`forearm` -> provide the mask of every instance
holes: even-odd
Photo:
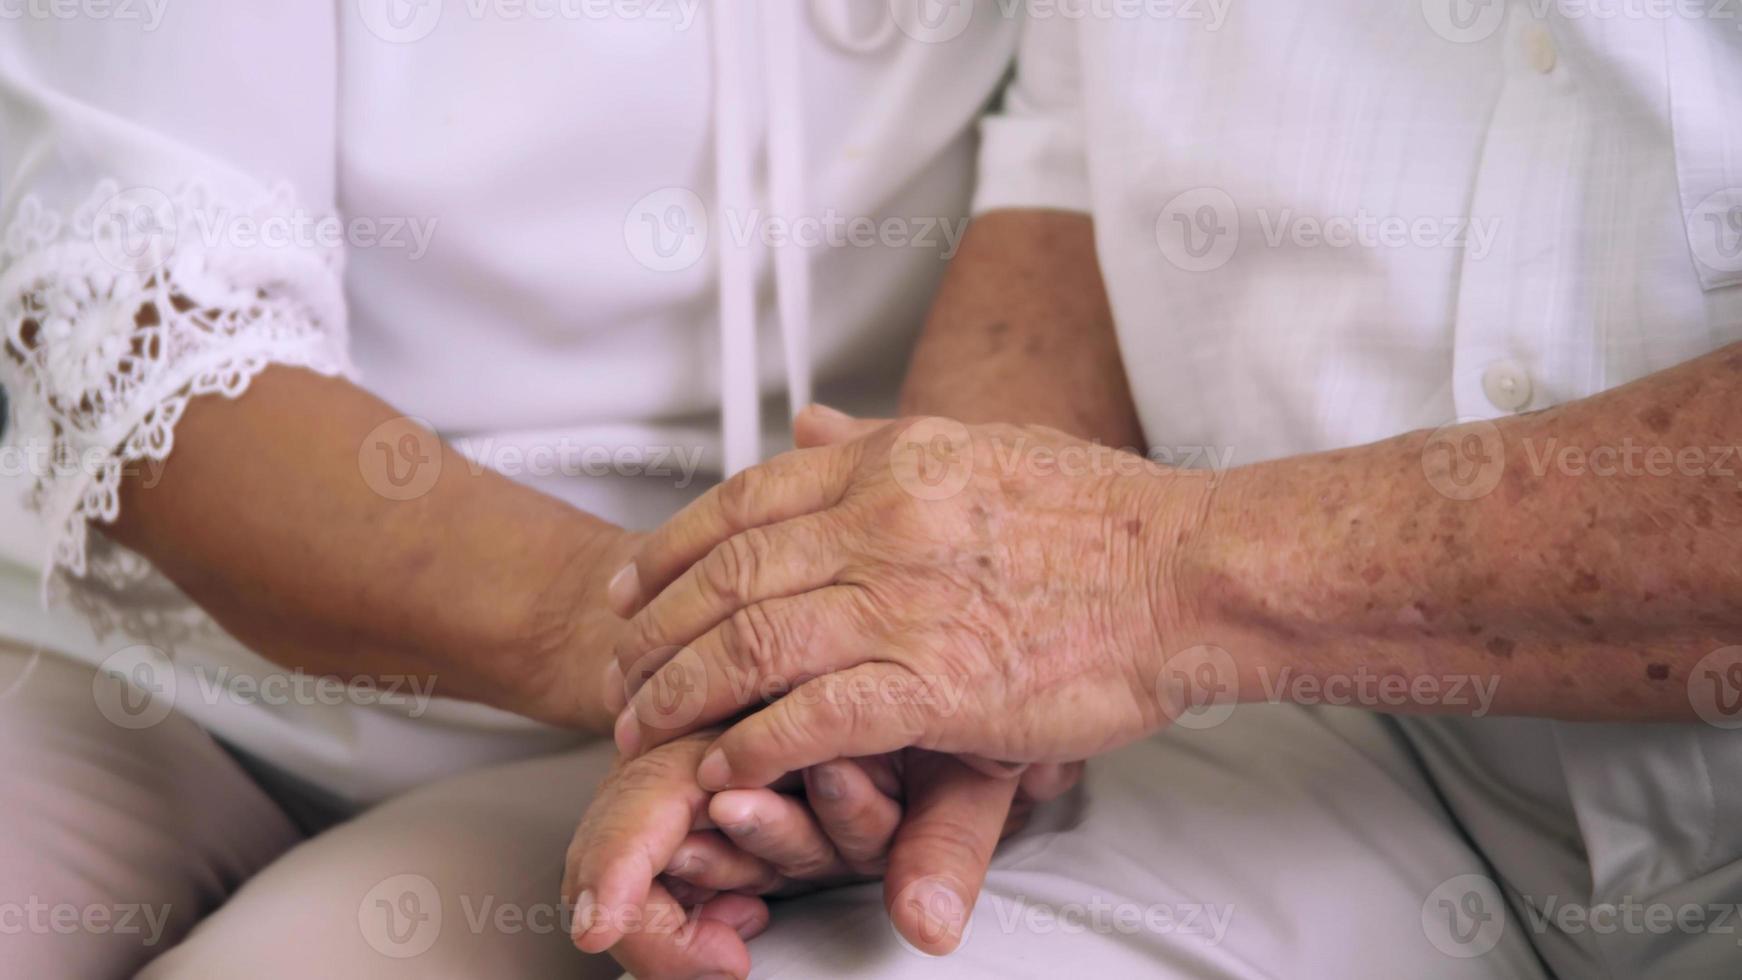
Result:
[[[1242,699],[1311,699],[1325,680],[1394,677],[1428,682],[1408,695],[1393,694],[1370,706],[1402,711],[1470,712],[1483,709],[1468,681],[1493,683],[1493,711],[1577,719],[1692,719],[1689,678],[1703,655],[1742,638],[1742,568],[1734,559],[1742,540],[1742,462],[1732,454],[1742,423],[1742,346],[1734,346],[1626,386],[1545,412],[1434,432],[1417,432],[1368,446],[1262,464],[1232,471],[1213,496],[1177,592],[1200,641],[1224,646],[1239,666]]]
[[[612,526],[467,462],[430,434],[417,438],[408,427],[377,431],[401,413],[347,382],[277,367],[263,373],[241,399],[196,398],[177,427],[175,450],[155,481],[128,480],[119,522],[106,533],[146,556],[238,639],[286,666],[347,677],[407,673],[433,678],[437,693],[522,710],[559,658],[588,658],[599,666],[579,673],[602,678],[610,641],[575,635],[589,605],[602,608],[603,582],[626,545]],[[571,717],[558,713],[548,720],[608,729],[599,691],[590,689]]]
[[[981,216],[972,223],[942,285],[912,359],[902,395],[902,413],[941,415],[972,423],[997,421],[1045,425],[1122,449],[1145,446],[1120,357],[1112,318],[1095,253],[1093,224],[1086,215],[1054,211],[998,211]]]

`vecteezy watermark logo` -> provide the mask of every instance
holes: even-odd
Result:
[[[1711,270],[1725,274],[1742,272],[1742,187],[1732,187],[1719,190],[1703,199],[1690,213],[1688,220],[1688,233],[1692,252],[1698,261]]]
[[[493,438],[456,438],[451,445],[466,460],[468,470],[475,476],[491,471],[515,478],[529,477],[542,478],[620,477],[670,480],[675,488],[684,489],[692,485],[703,462],[703,446],[601,444],[577,442],[562,438],[549,442],[528,445],[521,443],[500,444]]]
[[[359,11],[368,30],[388,43],[405,44],[422,40],[434,31],[447,11],[474,21],[489,19],[501,22],[530,21],[635,21],[666,24],[679,33],[687,30],[694,24],[701,5],[700,0],[460,0],[451,7],[442,0],[358,0]]]
[[[966,425],[953,419],[934,417],[921,419],[911,424],[897,436],[890,452],[890,466],[897,485],[914,498],[926,501],[939,501],[954,497],[968,485],[974,473],[974,450],[971,433]]]
[[[1177,194],[1164,205],[1156,221],[1155,234],[1159,248],[1170,263],[1187,272],[1206,272],[1222,267],[1233,257],[1239,246],[1240,234],[1238,210],[1231,195],[1217,187],[1199,187]]]
[[[631,207],[624,221],[624,240],[632,256],[643,266],[657,272],[681,271],[694,265],[706,251],[709,239],[709,217],[707,207],[694,191],[680,187],[668,187],[646,194]]]
[[[1225,648],[1212,645],[1197,645],[1170,657],[1159,673],[1156,682],[1157,701],[1163,714],[1173,725],[1192,730],[1209,729],[1221,724],[1233,714],[1239,695],[1239,678],[1234,658]]]
[[[673,731],[685,728],[697,718],[707,705],[709,686],[708,672],[703,659],[694,650],[666,647],[651,651],[639,658],[625,677],[626,686],[635,692],[631,698],[636,719],[643,724],[659,730]],[[747,704],[748,700],[739,700],[738,704]]]
[[[1620,896],[1620,900],[1589,904],[1563,901],[1558,895],[1544,896],[1521,895],[1530,931],[1540,936],[1552,930],[1565,935],[1583,934],[1641,936],[1695,935],[1728,937],[1728,941],[1741,947],[1742,904],[1731,902],[1698,903],[1642,902],[1629,895]]]
[[[442,449],[439,438],[427,423],[410,417],[399,417],[380,424],[363,439],[358,452],[359,471],[366,485],[377,494],[388,500],[405,501],[416,499],[428,493],[439,479],[442,467]]]
[[[974,0],[887,0],[891,18],[902,33],[918,42],[930,44],[944,43],[959,37],[971,23],[975,5]]]
[[[378,883],[364,895],[358,906],[357,919],[360,931],[368,944],[382,955],[396,959],[408,959],[425,953],[439,940],[443,923],[441,895],[433,881],[420,874],[405,873],[393,876]]]
[[[106,658],[99,666],[92,680],[93,700],[103,717],[120,728],[132,730],[149,728],[162,722],[174,709],[178,691],[178,676],[173,664],[164,652],[152,646],[136,645],[121,650]]]
[[[1421,10],[1424,18],[1434,33],[1446,40],[1461,44],[1476,43],[1491,37],[1500,27],[1505,18],[1506,0],[1421,0]]]
[[[1082,901],[1063,902],[1037,901],[1020,894],[1009,898],[996,894],[986,894],[981,901],[991,906],[993,914],[983,918],[1003,936],[1020,932],[1032,935],[1119,935],[1174,936],[1193,939],[1206,946],[1220,946],[1235,915],[1233,904],[1175,903],[1140,903],[1116,901],[1097,893]]]
[[[0,0],[0,20],[87,20],[140,23],[145,32],[155,31],[162,22],[169,0]]]
[[[1498,486],[1506,467],[1505,448],[1499,429],[1491,422],[1480,419],[1443,426],[1429,435],[1421,450],[1421,465],[1425,478],[1436,491],[1451,500],[1470,501],[1486,496]]]
[[[401,44],[410,43],[423,39],[433,32],[441,20],[444,0],[358,0],[359,13],[369,31],[381,40]]]
[[[172,908],[169,904],[155,905],[140,903],[95,904],[81,905],[68,902],[51,902],[31,894],[23,902],[11,901],[0,903],[0,936],[32,935],[79,936],[115,936],[136,937],[140,947],[153,949],[162,941]]]
[[[905,910],[920,942],[930,946],[949,945],[951,940],[959,936],[959,945],[967,943],[973,922],[970,909],[966,906],[958,884],[945,875],[931,874],[917,879],[902,888],[890,905],[891,910]],[[897,937],[909,950],[927,957],[933,955],[913,945],[898,929]]]
[[[102,258],[118,269],[137,274],[144,274],[162,266],[174,252],[180,233],[176,208],[170,197],[159,189],[148,187],[136,187],[120,191],[100,205],[92,217],[91,233],[95,249]]]
[[[346,707],[350,706],[388,706],[413,719],[424,716],[435,697],[437,679],[432,675],[365,675],[347,679],[333,674],[312,674],[299,670],[271,670],[257,675],[230,667],[193,663],[178,668],[163,651],[151,646],[130,646],[103,660],[92,680],[93,697],[100,713],[116,726],[136,731],[162,723],[178,706],[199,705]]]
[[[1717,728],[1729,730],[1742,729],[1742,646],[1727,646],[1713,650],[1696,663],[1688,678],[1688,691],[1690,700],[1696,712],[1703,721]]]
[[[1421,907],[1421,924],[1425,936],[1436,949],[1448,956],[1463,959],[1478,957],[1492,950],[1502,938],[1506,923],[1505,907],[1498,886],[1487,876],[1466,873],[1444,881],[1430,892]]]
[[[1410,707],[1435,707],[1450,709],[1469,717],[1483,717],[1491,712],[1501,679],[1498,674],[1406,674],[1376,671],[1362,664],[1354,672],[1319,674],[1300,672],[1285,666],[1276,671],[1260,665],[1257,673],[1264,701],[1271,703],[1316,704],[1359,707],[1393,712]]]

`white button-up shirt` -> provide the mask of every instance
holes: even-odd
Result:
[[[1742,339],[1742,12],[1732,4],[1442,0],[1127,4],[1088,1],[1033,10],[1004,114],[988,122],[977,208],[1052,207],[1090,211],[1131,387],[1153,451],[1165,458],[1247,462],[1374,441],[1410,430],[1540,408],[1584,397]],[[1742,868],[1742,740],[1712,725],[1582,725],[1488,719],[1407,723],[1428,757],[1475,759],[1476,785],[1446,786],[1450,803],[1514,890],[1574,902],[1735,900]],[[1551,927],[1537,945],[1566,975],[1699,975],[1737,961],[1732,936],[1560,935]],[[1574,839],[1589,865],[1588,895],[1530,876],[1529,851]],[[1517,814],[1558,813],[1548,845]]]

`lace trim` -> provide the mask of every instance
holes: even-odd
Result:
[[[202,183],[189,184],[172,194],[105,181],[66,219],[31,197],[23,198],[0,246],[0,321],[5,331],[0,374],[13,415],[8,441],[27,440],[46,448],[27,503],[53,523],[54,536],[44,580],[59,572],[78,580],[74,603],[94,612],[76,593],[116,597],[153,576],[148,561],[89,532],[91,523],[111,523],[118,517],[120,480],[133,468],[166,460],[174,447],[174,428],[192,398],[203,395],[240,396],[259,373],[271,364],[295,365],[329,375],[352,376],[341,284],[343,253],[338,243],[276,241],[258,234],[264,227],[310,227],[285,184],[249,208],[232,208],[214,202]],[[180,594],[159,576],[152,589],[168,589],[151,604],[170,603]],[[128,628],[126,613],[110,621]]]

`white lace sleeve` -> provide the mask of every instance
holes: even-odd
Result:
[[[4,332],[0,375],[12,416],[6,440],[48,447],[34,471],[29,505],[49,522],[53,544],[44,569],[109,593],[140,583],[149,569],[144,561],[88,532],[92,525],[113,522],[119,514],[119,485],[127,471],[166,460],[174,445],[174,428],[192,396],[240,396],[257,374],[270,364],[294,365],[330,375],[351,375],[341,281],[342,249],[334,220],[300,209],[285,186],[244,207],[217,202],[197,183],[169,192],[104,181],[70,214],[56,213],[29,196],[20,201],[0,247],[0,319]]]

